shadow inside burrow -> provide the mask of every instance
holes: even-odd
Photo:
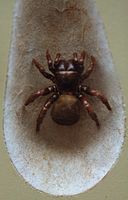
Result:
[[[36,46],[36,49],[41,50],[44,55],[47,48],[51,50],[52,54],[56,54],[59,49],[66,56],[72,55],[72,53],[76,51],[79,52],[83,49],[89,53],[94,52],[94,56],[96,55],[97,60],[97,64],[89,79],[86,80],[83,84],[90,86],[92,88],[100,90],[105,93],[109,94],[109,88],[107,83],[104,79],[105,75],[104,67],[100,61],[102,57],[100,58],[95,48],[97,42],[93,38],[93,29],[91,25],[91,21],[89,17],[88,13],[84,13],[80,10],[73,7],[65,12],[58,12],[53,5],[50,7],[46,7],[45,13],[42,13],[45,2],[41,3],[37,2],[39,3],[35,3],[35,7],[31,6],[28,8],[28,12],[24,15],[24,19],[30,20],[29,27],[31,31],[27,34],[26,39],[31,36],[29,40],[30,44],[26,43],[28,50],[31,43]],[[41,147],[45,143],[50,148],[67,151],[70,150],[70,151],[85,147],[96,140],[97,136],[101,133],[101,130],[97,130],[95,123],[91,120],[86,111],[83,113],[81,118],[79,122],[69,127],[57,125],[51,119],[50,113],[47,115],[41,127],[40,133],[36,134],[35,130],[37,117],[41,108],[44,103],[44,99],[41,98],[32,105],[26,108],[26,114],[23,113],[22,119],[22,123],[23,129],[29,134],[25,137],[29,137]],[[29,73],[26,73],[26,85],[33,85],[35,89],[38,84],[38,86],[47,85],[43,77],[41,77],[34,67],[30,66]],[[88,97],[89,101],[92,103],[94,108],[96,108],[96,113],[98,110],[99,119],[102,124],[103,114],[108,112],[103,108],[102,109],[96,98],[92,97]],[[32,93],[31,90],[28,90],[26,95],[25,93],[23,99],[27,98],[27,94]],[[34,51],[36,55],[36,50],[34,50],[33,55],[30,56],[35,58]],[[43,59],[40,56],[39,60]],[[92,46],[94,41],[94,47]],[[109,77],[108,73],[107,77]],[[109,114],[106,116],[110,116]],[[23,33],[24,36],[24,30]]]

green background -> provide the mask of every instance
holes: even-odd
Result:
[[[2,128],[3,114],[3,101],[5,86],[7,68],[8,60],[9,49],[11,36],[13,8],[14,6],[14,0],[0,0],[0,93],[1,91],[0,100],[1,105],[0,110],[0,121],[1,119],[0,130],[1,134],[0,135],[0,200],[40,200],[44,199],[49,200],[63,199],[62,200],[68,199],[71,200],[75,199],[76,200],[128,200],[128,144],[127,131],[126,135],[125,144],[123,150],[118,163],[110,173],[98,184],[92,189],[87,192],[77,196],[73,197],[54,197],[37,191],[33,189],[28,185],[20,178],[10,162],[3,140],[3,132]],[[128,50],[128,0],[106,0],[96,0],[98,8],[100,12],[104,22],[109,43],[113,58],[123,91],[124,96],[126,105],[127,105],[128,101]],[[126,115],[128,111],[127,106],[126,108]]]

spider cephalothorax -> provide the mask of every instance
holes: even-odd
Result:
[[[51,114],[54,121],[59,124],[66,125],[70,125],[75,123],[79,120],[80,112],[80,102],[85,108],[90,116],[95,122],[98,128],[100,126],[99,121],[97,116],[87,99],[86,94],[98,97],[107,108],[111,111],[111,107],[106,97],[102,93],[97,90],[91,89],[87,86],[82,83],[85,79],[89,77],[94,68],[96,61],[94,57],[88,55],[84,50],[81,54],[79,58],[75,52],[72,59],[68,60],[61,59],[60,53],[57,54],[53,63],[50,55],[47,50],[46,56],[48,63],[49,70],[53,73],[52,74],[45,71],[42,65],[35,59],[32,60],[32,62],[38,69],[44,77],[51,80],[55,84],[45,88],[41,89],[34,93],[29,97],[25,103],[25,107],[26,106],[31,103],[40,96],[48,95],[48,94],[52,93],[52,95],[45,103],[41,110],[39,115],[37,119],[36,131],[40,131],[40,126],[45,116],[47,111],[53,103]],[[84,73],[84,59],[89,60],[89,65]]]

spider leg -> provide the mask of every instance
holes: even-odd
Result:
[[[39,115],[37,119],[36,131],[38,132],[40,130],[40,126],[47,112],[50,107],[57,99],[59,95],[55,93],[55,94],[52,95],[45,103],[39,114]]]
[[[55,60],[55,64],[58,64],[60,60],[61,55],[62,54],[58,53],[57,52]]]
[[[78,98],[82,103],[83,105],[86,109],[91,118],[91,119],[95,121],[97,127],[99,128],[100,126],[98,118],[95,112],[94,112],[92,107],[88,101],[86,97],[80,94],[78,97]]]
[[[46,56],[48,64],[49,69],[53,74],[55,71],[55,70],[51,56],[48,50],[46,52]]]
[[[55,82],[55,77],[47,72],[45,70],[43,66],[35,59],[33,59],[32,62],[32,64],[34,64],[40,72],[45,78],[49,79],[54,82]]]
[[[52,92],[55,92],[57,90],[55,85],[51,86],[50,86],[44,89],[39,90],[36,92],[30,95],[30,96],[26,101],[24,105],[26,106],[33,102],[34,100],[41,96],[47,95],[48,94]]]
[[[111,111],[112,109],[107,99],[100,91],[91,89],[88,87],[86,87],[86,91],[85,92],[89,95],[93,96],[98,97],[101,101],[107,108],[107,109]],[[83,85],[82,88],[84,87]]]
[[[86,56],[86,52],[84,51],[82,51],[80,56],[79,63],[82,64],[83,64]]]
[[[76,62],[78,62],[78,56],[76,52],[74,53],[73,54],[73,60]]]
[[[90,75],[94,69],[94,67],[96,64],[96,60],[94,56],[91,56],[90,58],[90,62],[89,66],[86,71],[81,77],[81,79],[82,81],[90,76]],[[88,55],[87,57],[89,58]]]

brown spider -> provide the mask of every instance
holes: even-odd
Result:
[[[61,59],[61,54],[59,53],[57,54],[54,63],[47,49],[46,56],[47,60],[49,69],[52,73],[52,74],[45,71],[44,67],[35,59],[32,60],[32,62],[37,68],[44,77],[51,80],[55,84],[45,88],[37,91],[30,96],[25,103],[25,106],[33,102],[36,98],[53,93],[51,97],[47,100],[41,110],[39,115],[37,119],[36,131],[40,131],[40,126],[50,106],[54,103],[54,105],[51,113],[53,120],[60,124],[66,125],[70,125],[76,123],[79,118],[79,103],[80,101],[87,111],[90,116],[95,122],[98,128],[100,126],[98,118],[92,107],[88,101],[85,94],[98,97],[107,108],[109,110],[111,110],[111,107],[106,97],[102,93],[97,90],[91,89],[87,86],[82,84],[85,79],[89,77],[94,68],[96,61],[94,57],[89,55],[84,51],[83,51],[78,59],[77,53],[73,53],[73,59],[67,60]],[[90,60],[89,65],[85,73],[84,71],[84,62],[85,58]]]

